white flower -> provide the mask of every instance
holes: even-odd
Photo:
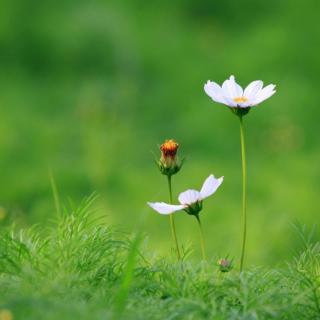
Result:
[[[214,175],[210,175],[205,181],[200,191],[195,190],[191,189],[185,191],[181,193],[178,198],[180,205],[175,205],[169,204],[162,202],[148,202],[148,205],[156,211],[161,214],[167,215],[180,210],[186,210],[190,214],[197,214],[201,209],[202,205],[202,201],[206,198],[214,194],[223,181],[223,177],[216,179]],[[193,212],[197,210],[197,213]]]
[[[263,83],[261,80],[253,81],[243,90],[241,86],[235,82],[235,76],[230,76],[229,80],[225,80],[221,87],[216,83],[212,81],[208,81],[204,86],[204,90],[209,97],[216,102],[224,104],[230,107],[235,107],[246,108],[258,105],[259,104],[273,95],[276,91],[274,90],[276,86],[271,84],[263,88]]]

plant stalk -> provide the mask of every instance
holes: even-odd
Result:
[[[195,215],[196,219],[197,219],[199,228],[200,240],[202,256],[203,260],[205,261],[207,260],[206,256],[205,243],[204,239],[202,226],[199,215]]]
[[[175,243],[177,255],[178,260],[181,260],[181,256],[179,247],[176,232],[175,223],[173,213],[169,214],[170,224],[171,229],[172,237]],[[168,184],[169,194],[170,204],[174,203],[173,202],[172,197],[172,186],[171,175],[168,175]]]
[[[239,116],[240,122],[240,137],[241,149],[242,171],[242,228],[243,230],[242,241],[241,257],[240,264],[240,273],[242,272],[244,263],[245,251],[246,244],[247,224],[247,198],[246,200],[247,194],[246,190],[247,184],[247,179],[246,158],[246,149],[245,138],[244,125],[242,116]]]

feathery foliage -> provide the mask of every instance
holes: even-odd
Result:
[[[287,268],[267,270],[262,268],[253,268],[239,275],[236,270],[229,273],[220,273],[214,263],[194,263],[187,261],[175,264],[159,257],[151,261],[140,251],[142,235],[129,235],[121,233],[105,224],[101,216],[91,208],[96,196],[91,196],[78,207],[71,205],[69,210],[64,210],[48,229],[44,230],[37,226],[24,230],[17,230],[13,227],[2,228],[0,234],[0,311],[0,320],[5,311],[11,313],[15,319],[183,319],[320,319],[319,301],[320,293],[320,243],[304,238],[302,250]]]

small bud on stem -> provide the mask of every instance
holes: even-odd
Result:
[[[175,140],[171,139],[170,140],[166,140],[160,147],[161,153],[161,157],[159,161],[158,162],[158,166],[161,173],[168,176],[171,176],[175,174],[180,170],[182,166],[182,162],[179,161],[177,155],[177,151],[179,147],[179,145]]]
[[[228,260],[227,258],[221,258],[223,259],[219,259],[217,265],[218,263],[219,270],[224,273],[227,272],[231,271],[232,267],[233,269],[232,260]]]

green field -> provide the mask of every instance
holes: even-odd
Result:
[[[128,235],[143,234],[140,247],[147,259],[169,264],[162,268],[173,268],[172,244],[168,219],[155,213],[146,205],[147,201],[169,201],[166,178],[160,174],[154,163],[154,155],[160,157],[159,146],[165,139],[173,138],[180,143],[179,155],[187,158],[181,172],[173,177],[174,199],[182,191],[191,188],[199,189],[203,181],[210,173],[225,177],[224,183],[215,195],[206,201],[202,216],[208,255],[212,264],[220,257],[228,255],[238,264],[240,253],[241,225],[241,169],[238,121],[225,106],[213,102],[204,94],[203,85],[208,79],[221,83],[233,73],[243,87],[256,78],[277,85],[277,93],[246,116],[248,172],[248,241],[246,265],[256,277],[257,268],[285,268],[304,246],[294,225],[306,225],[309,230],[319,222],[320,202],[320,141],[318,137],[320,112],[318,100],[320,62],[319,57],[318,2],[314,0],[300,1],[215,1],[179,0],[175,1],[109,0],[68,0],[63,2],[28,0],[1,0],[0,5],[0,160],[1,174],[0,195],[0,227],[4,235],[14,225],[17,231],[36,227],[45,230],[58,218],[50,178],[51,171],[57,187],[62,212],[67,212],[93,193],[99,195],[92,206],[98,211],[104,224]],[[190,253],[187,260],[193,273],[199,268],[200,254],[197,229],[193,217],[178,212],[176,219],[179,240]],[[79,303],[74,302],[74,311],[88,319],[90,311],[97,312],[93,318],[101,319],[105,307],[83,306],[82,293],[76,292]],[[58,287],[67,292],[73,287],[61,278]],[[26,281],[22,296],[28,296],[31,281]],[[8,296],[3,303],[9,310],[14,302]],[[68,319],[73,319],[59,306],[53,307]],[[54,285],[49,281],[47,295],[54,294]],[[315,242],[320,236],[319,227],[314,227]],[[206,280],[210,266],[204,266],[202,271]],[[132,315],[134,319],[142,317],[147,300],[139,315]],[[117,292],[119,283],[115,282],[111,290]],[[102,303],[105,292],[94,301]],[[246,317],[242,319],[261,319],[253,315]],[[279,298],[278,310],[285,303]],[[13,310],[25,310],[15,304]],[[167,314],[159,311],[159,320]],[[42,242],[50,231],[40,236]],[[126,261],[127,251],[119,261]],[[62,277],[73,273],[72,267]],[[47,302],[41,302],[44,313]],[[40,318],[32,311],[30,317]],[[86,290],[94,294],[91,285]],[[55,313],[49,319],[59,318]],[[129,309],[135,306],[134,298]],[[121,268],[116,273],[121,278]],[[19,268],[26,263],[19,261]]]
[[[319,297],[320,244],[312,239],[305,228],[297,228],[303,249],[283,268],[250,267],[240,274],[236,269],[228,273],[221,273],[212,257],[206,262],[190,263],[188,255],[180,262],[172,262],[176,259],[154,257],[153,252],[145,252],[142,235],[124,234],[104,223],[102,218],[92,207],[95,197],[93,196],[83,201],[81,205],[69,208],[68,212],[63,213],[46,229],[35,227],[19,232],[12,230],[2,231],[0,235],[0,303],[0,320],[25,319],[126,319],[226,319],[319,319],[320,312]]]

